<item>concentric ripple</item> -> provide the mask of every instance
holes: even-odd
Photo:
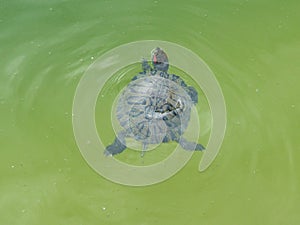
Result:
[[[212,163],[218,152],[224,136],[226,124],[226,113],[224,99],[218,83],[210,69],[199,57],[189,50],[178,45],[172,43],[161,41],[139,41],[120,46],[110,51],[103,55],[93,64],[88,69],[78,85],[73,106],[73,127],[76,140],[82,154],[89,164],[100,174],[108,179],[118,183],[135,186],[139,186],[148,185],[160,182],[172,176],[184,166],[194,152],[184,152],[177,148],[168,158],[161,162],[148,166],[133,166],[117,161],[114,157],[106,158],[102,154],[105,148],[98,136],[95,125],[94,118],[94,113],[97,96],[108,79],[121,68],[137,62],[147,53],[158,46],[162,47],[168,53],[171,65],[174,65],[186,72],[195,80],[202,89],[206,96],[210,105],[213,118],[213,126],[206,151],[199,166],[200,171],[204,170]],[[195,137],[191,137],[191,141],[197,143],[198,141],[200,127],[195,123],[194,133]],[[85,145],[89,139],[94,145]],[[180,154],[180,161],[176,160]],[[98,74],[104,74],[100,78]],[[150,178],[147,174],[152,174]],[[182,58],[183,54],[186,57]],[[86,106],[83,109],[82,105]],[[201,72],[199,77],[199,70]]]

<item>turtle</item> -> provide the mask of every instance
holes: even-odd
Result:
[[[125,138],[133,138],[137,141],[142,143],[143,151],[150,145],[170,142],[175,141],[179,143],[183,149],[193,151],[200,151],[205,149],[203,145],[186,140],[182,136],[188,125],[192,106],[198,104],[198,94],[194,87],[188,86],[180,76],[168,73],[169,65],[168,56],[162,48],[157,47],[151,51],[152,67],[146,59],[142,59],[142,71],[134,77],[122,92],[117,102],[116,113],[117,118],[123,130],[118,133],[113,143],[107,146],[104,152],[105,155],[114,155],[119,154],[127,148]]]

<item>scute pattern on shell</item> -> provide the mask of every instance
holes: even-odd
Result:
[[[177,82],[162,76],[159,74],[140,74],[135,80],[131,81],[121,94],[117,104],[117,117],[121,126],[126,130],[127,135],[145,144],[157,144],[163,142],[167,142],[181,135],[187,127],[190,117],[190,113],[193,102],[184,88],[186,87],[185,83]],[[178,81],[182,81],[180,78]]]

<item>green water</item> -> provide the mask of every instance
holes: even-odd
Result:
[[[74,225],[93,224],[169,225],[184,224],[226,225],[239,224],[245,225],[260,224],[265,225],[300,224],[299,130],[299,68],[300,45],[299,16],[300,5],[298,1],[221,0],[217,1],[98,1],[0,1],[0,146],[1,150],[0,167],[0,224],[70,224]],[[151,186],[135,188],[118,185],[101,177],[89,167],[82,157],[74,139],[72,127],[72,103],[77,84],[90,64],[105,52],[121,44],[144,39],[157,39],[177,43],[190,49],[203,58],[214,72],[222,88],[227,106],[228,120],[226,134],[220,153],[210,167],[203,173],[198,173],[198,165],[202,154],[195,154],[182,171],[165,182]]]

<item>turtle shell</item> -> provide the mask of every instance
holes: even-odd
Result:
[[[165,77],[157,74],[151,75],[146,75],[138,76],[138,78],[130,82],[120,95],[117,105],[117,117],[121,125],[125,130],[128,137],[131,137],[141,142],[146,145],[151,144],[156,144],[173,140],[183,134],[184,130],[187,128],[190,117],[191,109],[193,102],[191,98],[184,88],[186,85],[181,85],[171,79]]]

